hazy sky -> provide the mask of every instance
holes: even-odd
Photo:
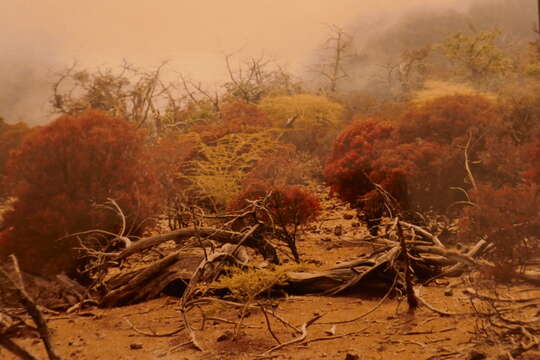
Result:
[[[166,59],[192,68],[196,71],[203,68],[205,63],[218,56],[222,61],[223,54],[242,49],[244,53],[258,53],[262,51],[294,66],[296,61],[301,61],[320,42],[326,31],[325,24],[346,25],[360,16],[378,16],[382,10],[387,10],[396,4],[395,0],[170,0],[47,0],[33,0],[15,1],[5,0],[0,2],[0,12],[3,16],[0,24],[3,55],[13,58],[24,57],[37,60],[55,62],[68,62],[74,58],[86,64],[116,63],[125,58],[138,62],[154,64]],[[400,0],[397,11],[421,3],[447,3],[453,1],[419,0]],[[197,66],[201,60],[203,66]]]
[[[357,21],[370,21],[388,12],[389,20],[405,10],[418,6],[449,6],[455,8],[464,7],[465,0],[152,0],[0,0],[0,115],[11,121],[26,120],[34,123],[48,120],[46,102],[54,72],[76,60],[83,66],[116,66],[124,59],[138,66],[152,67],[167,59],[173,69],[205,81],[219,81],[224,74],[224,54],[238,51],[238,58],[265,53],[295,72],[301,71],[327,35],[327,24],[336,24],[345,27]]]

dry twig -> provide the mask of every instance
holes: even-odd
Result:
[[[9,283],[13,284],[13,290],[19,301],[32,318],[37,328],[39,335],[42,340],[49,359],[52,360],[60,360],[60,357],[56,355],[50,337],[50,332],[46,322],[37,306],[27,293],[25,289],[23,280],[17,260],[14,255],[10,255],[14,271],[14,277],[10,276],[4,269],[0,267],[0,275]],[[16,351],[20,350],[10,344],[10,340],[4,337],[3,344],[10,347]]]

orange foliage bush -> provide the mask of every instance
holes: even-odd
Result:
[[[278,232],[277,234],[283,241],[287,243],[292,252],[295,261],[300,262],[300,257],[296,245],[296,235],[300,226],[308,223],[316,218],[320,212],[320,205],[318,199],[305,188],[301,186],[281,185],[271,186],[263,182],[254,182],[245,186],[244,190],[238,197],[232,206],[233,210],[241,210],[250,204],[247,200],[257,200],[264,199],[267,195],[265,206],[268,212],[262,212],[258,214],[259,220],[269,225],[273,224]]]
[[[432,210],[443,211],[456,200],[464,200],[462,193],[451,190],[452,186],[469,189],[472,181],[466,171],[464,149],[468,146],[467,154],[470,159],[475,159],[485,150],[486,144],[483,139],[487,128],[497,129],[500,123],[496,108],[488,101],[478,96],[466,95],[458,95],[439,98],[419,106],[413,106],[398,119],[390,122],[379,119],[368,119],[354,122],[339,136],[334,145],[333,153],[326,166],[326,179],[333,192],[356,208],[364,211],[369,219],[382,216],[384,209],[381,195],[375,184],[379,185],[396,199],[399,210],[412,212]],[[468,161],[473,173],[481,176],[483,171],[480,164]]]
[[[489,100],[477,95],[455,95],[441,97],[421,105],[412,106],[408,111],[404,113],[399,121],[399,133],[400,141],[404,143],[410,143],[418,139],[435,143],[444,144],[451,144],[462,143],[461,138],[467,135],[469,131],[476,131],[487,126],[494,126],[501,122],[500,115],[495,107]]]
[[[518,186],[503,186],[498,188],[488,185],[479,185],[477,190],[470,191],[471,201],[475,204],[464,209],[460,218],[459,235],[465,240],[476,241],[483,237],[495,245],[495,251],[492,256],[498,270],[495,276],[502,280],[508,280],[512,277],[517,265],[524,265],[528,259],[536,253],[539,249],[540,218],[537,213],[540,206],[539,190],[538,185],[522,184]]]
[[[269,186],[264,183],[261,182],[249,184],[240,195],[232,206],[232,209],[239,210],[249,205],[248,200],[257,200],[262,199],[268,194],[270,194],[266,207],[270,210],[270,214],[276,223],[286,226],[291,225],[298,226],[303,225],[316,218],[320,211],[320,205],[318,199],[303,186],[293,185],[285,185]]]
[[[73,241],[57,239],[72,233],[97,228],[116,233],[120,226],[120,219],[109,211],[94,207],[110,198],[116,200],[126,214],[128,227],[135,234],[140,234],[149,223],[149,217],[156,214],[159,198],[151,165],[145,153],[144,136],[129,121],[112,117],[96,111],[88,111],[75,116],[62,116],[50,124],[32,132],[10,159],[8,166],[10,182],[14,185],[14,195],[17,199],[12,210],[6,214],[5,223],[8,228],[0,237],[0,255],[15,253],[20,259],[22,265],[27,271],[43,273],[66,271],[74,276],[78,263]]]
[[[502,114],[509,109],[501,109],[479,96],[461,95],[440,98],[419,106],[414,106],[392,122],[374,119],[353,122],[335,142],[333,154],[326,166],[326,178],[333,192],[356,208],[363,211],[369,226],[378,225],[374,218],[384,216],[385,209],[379,185],[397,200],[398,211],[419,211],[434,210],[438,212],[458,211],[461,240],[474,242],[484,237],[495,245],[493,259],[497,266],[493,276],[510,279],[517,265],[522,265],[538,248],[540,228],[539,208],[540,198],[537,185],[540,181],[540,142],[530,143],[525,136],[517,136],[511,123]],[[523,182],[523,174],[533,182]]]
[[[533,181],[538,184],[540,184],[540,141],[531,144],[531,148],[529,151],[531,162],[530,167],[525,174],[525,176]]]
[[[374,190],[373,182],[381,181],[380,175],[375,178],[379,169],[376,169],[374,161],[381,157],[384,150],[396,145],[393,136],[395,129],[394,125],[378,119],[370,119],[362,121],[356,121],[343,131],[334,143],[332,156],[327,162],[325,173],[327,182],[331,187],[331,191],[343,200],[348,202],[354,207],[361,208],[363,201],[362,196]]]
[[[243,183],[248,184],[260,182],[264,182],[270,186],[283,185],[301,185],[305,184],[309,171],[303,163],[300,163],[300,160],[293,157],[292,151],[290,151],[290,157],[278,156],[269,156],[269,158],[258,162],[250,171],[246,176]]]
[[[261,111],[256,105],[239,102],[226,105],[221,111],[220,116],[220,121],[216,123],[207,125],[198,125],[191,127],[190,131],[199,133],[204,143],[208,145],[214,145],[216,141],[227,135],[237,133],[250,133],[257,132],[264,128],[270,127],[271,123],[264,112]]]
[[[6,123],[1,117],[0,120],[0,198],[10,193],[10,190],[5,182],[7,160],[8,160],[10,152],[17,148],[20,144],[25,136],[31,131],[30,128],[23,123],[11,124]]]
[[[154,165],[154,169],[157,178],[162,188],[162,193],[164,198],[166,215],[168,220],[170,229],[174,230],[183,225],[184,225],[180,214],[184,211],[187,203],[187,190],[189,183],[184,176],[189,172],[191,166],[191,162],[196,158],[199,151],[200,141],[198,137],[171,132],[158,140],[151,148],[151,157]]]

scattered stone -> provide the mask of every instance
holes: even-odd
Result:
[[[332,239],[329,237],[325,237],[321,239],[321,241],[326,242],[330,242]]]
[[[475,350],[471,350],[467,358],[467,360],[482,360],[487,358],[487,356],[485,353]]]
[[[143,348],[143,345],[140,343],[134,343],[130,344],[130,349],[133,350],[139,350]]]
[[[216,341],[219,342],[220,342],[232,339],[234,335],[232,331],[228,330],[226,330],[226,331],[217,337]]]
[[[350,224],[352,225],[351,226],[354,228],[360,227],[360,223],[358,222],[354,222]]]
[[[444,295],[447,296],[453,296],[453,290],[451,289],[447,289],[444,291]]]
[[[345,213],[343,216],[343,217],[345,220],[349,220],[353,219],[354,215],[349,213]]]
[[[334,229],[334,234],[337,236],[341,236],[343,233],[343,227],[340,225],[336,225]]]
[[[350,353],[347,353],[344,360],[360,360],[360,357],[358,355]]]

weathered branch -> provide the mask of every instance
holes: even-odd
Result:
[[[24,360],[37,360],[36,358],[29,353],[23,348],[21,347],[4,335],[0,333],[0,346],[2,346],[15,355]]]
[[[303,342],[306,338],[308,334],[307,330],[310,325],[311,325],[323,316],[324,315],[318,314],[317,313],[314,317],[302,325],[301,330],[301,335],[294,339],[288,342],[277,345],[269,349],[262,354],[264,356],[268,355],[275,351],[285,347],[288,346],[299,343]]]
[[[0,275],[6,280],[13,285],[13,291],[20,302],[32,318],[36,326],[50,360],[61,360],[55,353],[50,338],[50,332],[45,320],[37,306],[27,293],[25,289],[22,277],[16,257],[13,255],[10,256],[15,274],[15,279],[11,276],[2,268],[0,268]]]
[[[442,248],[446,248],[445,247],[442,243],[438,238],[438,237],[430,233],[426,230],[421,227],[404,221],[400,221],[402,225],[404,225],[413,229],[428,238],[432,240],[434,244]]]
[[[409,255],[406,244],[405,239],[401,225],[399,219],[397,219],[397,232],[401,247],[401,251],[404,259],[404,273],[406,289],[408,305],[409,305],[409,313],[413,313],[418,306],[418,301],[415,296],[413,287],[412,282],[412,277],[410,271],[410,262]]]
[[[119,255],[115,256],[115,260],[122,260],[129,256],[158,245],[167,241],[171,241],[180,242],[188,238],[197,236],[211,239],[221,243],[226,243],[237,244],[242,241],[245,234],[231,231],[213,228],[201,227],[203,228],[194,228],[182,229],[171,232],[142,239],[133,244],[132,246],[124,250]],[[264,258],[273,263],[277,263],[277,255],[274,248],[263,239],[253,237],[249,237],[245,242],[246,246],[251,247],[258,250]]]

